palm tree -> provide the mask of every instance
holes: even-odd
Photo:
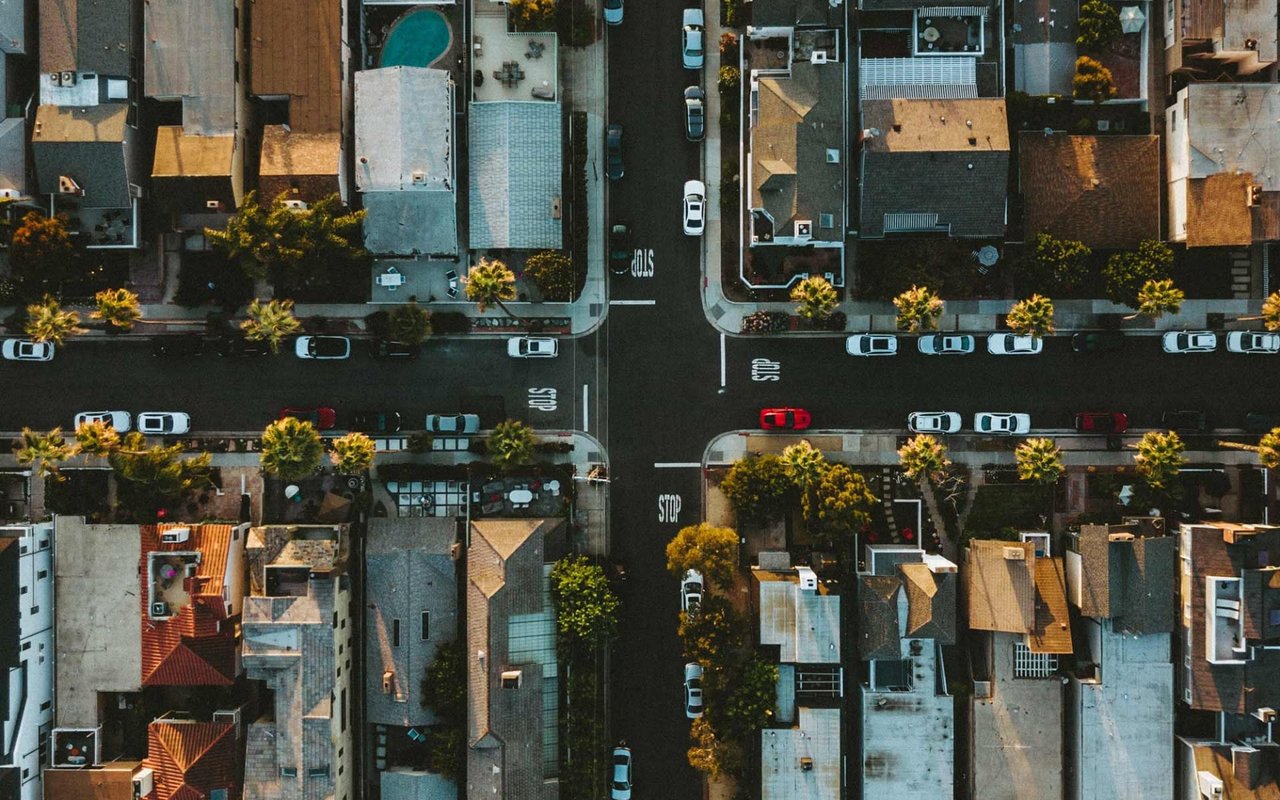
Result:
[[[914,285],[893,299],[897,312],[897,328],[904,331],[917,332],[936,329],[944,307],[943,300],[928,288]]]
[[[1148,316],[1155,320],[1167,313],[1177,314],[1185,298],[1184,292],[1175,287],[1171,279],[1151,279],[1146,281],[1138,292],[1136,312],[1125,319],[1133,319],[1139,316]]]
[[[906,442],[898,451],[901,466],[910,480],[938,481],[943,478],[951,462],[946,456],[946,448],[936,437],[925,434],[919,434]]]
[[[1019,478],[1025,481],[1046,485],[1051,485],[1057,482],[1065,470],[1061,456],[1061,450],[1051,438],[1029,438],[1017,447],[1015,453]]]
[[[1239,317],[1238,321],[1255,320],[1263,320],[1265,327],[1268,331],[1280,330],[1280,289],[1270,294],[1263,303],[1260,315]]]
[[[1220,447],[1254,452],[1258,454],[1260,465],[1268,469],[1275,469],[1280,467],[1280,428],[1274,428],[1262,436],[1257,445],[1250,445],[1226,441],[1218,441],[1217,443]]]
[[[408,304],[395,307],[389,314],[389,332],[392,339],[409,345],[416,346],[421,344],[433,334],[429,312],[414,304]]]
[[[826,459],[822,452],[805,439],[784,449],[781,458],[785,471],[799,489],[805,491],[817,485],[826,467]]]
[[[76,447],[67,442],[60,427],[56,427],[44,435],[24,427],[21,432],[19,439],[14,442],[13,449],[17,462],[22,465],[36,464],[39,475],[43,477],[57,474],[60,463],[75,455]]]
[[[1152,488],[1159,489],[1164,488],[1167,482],[1176,477],[1181,467],[1187,461],[1183,456],[1184,444],[1176,432],[1151,431],[1145,434],[1137,445],[1131,445],[1137,451],[1134,455],[1137,471]]]
[[[78,425],[75,432],[75,438],[80,452],[91,455],[104,456],[120,447],[120,438],[118,432],[103,420],[93,420]]]
[[[331,457],[336,473],[352,475],[363,473],[369,469],[373,464],[376,452],[375,442],[363,433],[353,432],[332,441]]]
[[[241,323],[241,327],[245,332],[245,337],[252,341],[266,341],[273,353],[279,353],[281,343],[284,337],[302,331],[302,325],[293,314],[294,302],[290,300],[271,300],[266,302],[256,299],[247,308],[248,318]]]
[[[95,296],[96,309],[90,314],[92,319],[104,321],[110,325],[128,331],[141,319],[142,313],[138,295],[124,288],[100,290]]]
[[[51,295],[46,294],[41,301],[27,306],[28,319],[25,326],[25,331],[35,342],[50,342],[58,346],[62,346],[66,337],[87,332],[79,326],[81,320],[79,312],[62,309],[58,300]]]
[[[506,312],[514,316],[503,302],[515,299],[517,295],[515,284],[515,276],[505,263],[496,259],[489,259],[481,257],[477,264],[470,268],[467,275],[462,279],[465,286],[468,299],[475,302],[479,311],[483,314],[491,304],[496,304]]]
[[[791,291],[790,299],[798,304],[795,312],[804,319],[814,323],[825,321],[835,312],[838,301],[838,294],[832,285],[822,276],[811,276],[799,282]]]
[[[489,453],[495,465],[504,470],[508,470],[530,463],[533,457],[535,439],[534,430],[526,424],[515,420],[507,420],[497,425],[488,438]]]
[[[312,474],[320,467],[324,454],[324,447],[320,436],[311,423],[287,416],[270,424],[263,432],[262,441],[261,463],[264,470],[284,480],[295,480]]]
[[[1055,332],[1053,301],[1039,294],[1034,294],[1029,297],[1014,304],[1007,317],[1006,323],[1010,330],[1019,335],[1030,336],[1036,339],[1051,335]]]

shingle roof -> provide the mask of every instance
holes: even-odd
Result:
[[[1219,778],[1223,784],[1223,800],[1280,800],[1280,749],[1273,745],[1265,745],[1256,749],[1252,759],[1256,772],[1256,783],[1251,788],[1236,776],[1232,758],[1232,745],[1203,742],[1190,743],[1194,754],[1194,772],[1206,772]]]
[[[1037,558],[1035,562],[1035,585],[1036,597],[1035,626],[1027,640],[1028,648],[1035,653],[1070,654],[1073,650],[1068,607],[1065,594],[1064,562],[1061,557]]]
[[[133,4],[130,0],[44,0],[39,3],[40,55],[40,72],[68,71],[95,72],[107,76],[130,76],[130,61],[133,56],[130,28],[135,17],[132,12]]]
[[[861,575],[858,579],[858,593],[861,612],[859,623],[859,655],[864,660],[897,658],[901,656],[897,599],[901,581],[896,577],[869,575]]]
[[[152,172],[153,177],[187,178],[191,177],[230,176],[232,172],[235,137],[231,135],[220,136],[188,135],[181,126],[158,126],[156,134],[156,141]]]
[[[1112,620],[1116,630],[1137,633],[1153,633],[1172,632],[1176,625],[1176,576],[1177,540],[1170,536],[1139,536],[1131,541],[1108,541],[1112,529],[1105,525],[1082,525],[1077,541],[1077,549],[1081,556],[1080,603],[1082,616]]]
[[[141,762],[115,761],[94,769],[51,769],[43,771],[44,797],[50,800],[116,800],[133,800],[133,778],[135,769],[141,766]]]
[[[264,126],[259,174],[263,176],[283,176],[287,177],[306,176],[334,176],[338,174],[341,151],[341,135],[336,132],[309,133],[289,130],[279,125]]]
[[[966,560],[966,577],[969,626],[973,629],[1023,634],[1032,632],[1036,621],[1035,602],[1035,566],[1034,544],[1029,542],[1012,542],[989,540],[972,540],[969,544]]]
[[[343,7],[340,0],[256,0],[251,4],[250,89],[254,95],[285,95],[289,97],[289,123],[297,133],[335,133],[341,131],[342,115],[340,61],[342,55]]]
[[[1250,188],[1258,179],[1251,173],[1223,173],[1187,181],[1187,246],[1192,247],[1215,246],[1243,246],[1252,243],[1253,223],[1248,200]]]
[[[158,719],[148,725],[148,754],[145,764],[155,772],[156,800],[202,800],[209,797],[211,789],[226,788],[230,799],[239,798],[239,777],[236,726],[232,723],[209,723]]]
[[[470,244],[472,249],[558,249],[562,246],[563,224],[555,213],[562,193],[562,110],[559,103],[486,102],[471,104],[468,117],[469,125]]]
[[[935,573],[924,563],[906,563],[899,566],[903,576],[903,583],[908,599],[907,637],[935,639],[939,644],[954,644],[956,640],[956,576],[955,572]]]
[[[83,205],[96,208],[126,208],[131,202],[124,144],[129,134],[127,123],[128,107],[121,103],[80,108],[42,105],[37,108],[35,127],[32,132],[32,149],[40,192],[47,195],[58,192],[59,176],[72,177],[84,191]]]
[[[189,134],[208,134],[233,133],[235,126],[235,103],[237,67],[235,63],[237,33],[235,19],[237,8],[234,3],[202,0],[148,0],[143,5],[145,37],[145,87],[147,96],[164,99],[181,99],[183,104],[183,126]]]

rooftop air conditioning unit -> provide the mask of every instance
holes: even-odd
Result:
[[[1122,532],[1113,532],[1108,534],[1108,541],[1113,542],[1131,542],[1135,540],[1135,535],[1130,532],[1120,531]]]
[[[150,796],[154,790],[154,773],[151,769],[140,769],[132,778],[133,790],[132,795],[135,800],[139,800]]]
[[[810,54],[810,63],[815,65],[822,64],[826,64],[828,61],[828,55],[825,51],[815,50]]]
[[[284,207],[290,210],[298,211],[307,210],[308,206],[305,201],[294,199],[286,199],[284,202]]]
[[[803,239],[809,239],[812,235],[812,220],[797,220],[795,224],[795,232],[796,238]]]
[[[182,527],[166,530],[161,533],[160,542],[163,544],[179,544],[189,541],[191,530],[187,527]]]
[[[206,201],[206,208],[213,211],[220,211],[222,207],[220,200],[211,199]]]
[[[169,615],[169,607],[167,602],[161,601],[155,601],[150,604],[149,617],[157,619],[167,618]]]
[[[807,772],[813,770],[814,765],[812,757],[805,756],[800,758],[800,769]]]
[[[411,174],[411,181],[413,185],[425,185],[427,181],[427,177],[425,171],[413,171]]]
[[[1024,561],[1026,557],[1025,550],[1020,547],[1011,547],[1007,546],[1002,548],[1002,554],[1004,559],[1010,561]]]
[[[73,71],[63,71],[61,74],[61,85],[66,86],[74,86],[76,83],[76,73]]]
[[[974,681],[974,697],[977,699],[990,699],[992,696],[992,685],[990,681]]]
[[[1273,723],[1276,719],[1276,712],[1274,708],[1268,707],[1261,707],[1254,711],[1252,715],[1264,723]]]
[[[797,567],[797,573],[801,590],[806,591],[817,591],[817,578],[816,574],[810,567]]]
[[[1106,132],[1110,130],[1111,125],[1110,120],[1101,119],[1096,122],[1097,131],[1102,132]]]

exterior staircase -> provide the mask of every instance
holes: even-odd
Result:
[[[1232,297],[1236,299],[1249,299],[1252,295],[1251,291],[1252,283],[1252,260],[1251,253],[1247,250],[1233,251],[1230,255],[1231,283]]]

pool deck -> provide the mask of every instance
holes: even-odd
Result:
[[[472,83],[472,99],[478,102],[512,100],[542,102],[559,98],[557,36],[553,33],[531,33],[509,34],[507,30],[505,6],[488,0],[477,0],[473,18],[472,67],[484,75],[483,85],[477,87]],[[516,61],[526,76],[514,87],[506,87],[492,75],[507,61]],[[530,41],[544,44],[540,58],[530,57]],[[535,87],[551,91],[552,98],[541,98],[531,95]]]

